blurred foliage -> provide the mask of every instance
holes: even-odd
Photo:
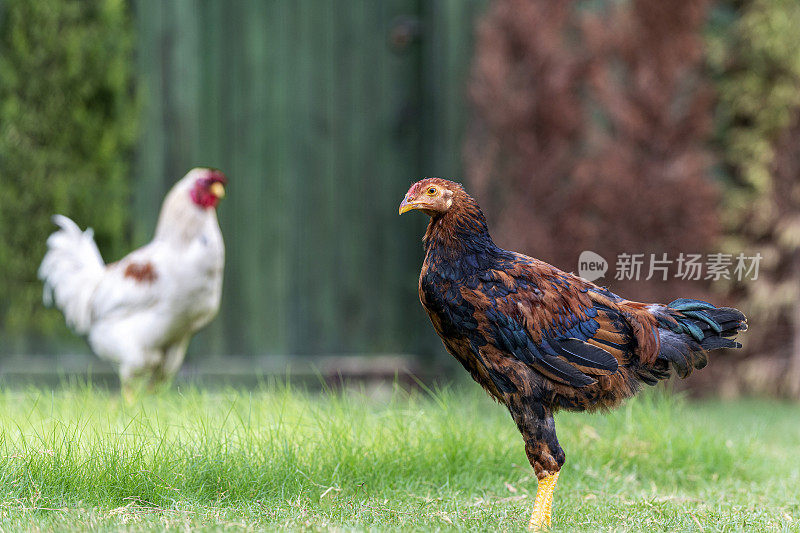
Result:
[[[0,263],[0,335],[7,350],[28,331],[47,331],[62,327],[63,319],[56,311],[45,311],[41,303],[42,287],[35,274],[45,249],[44,237],[54,229],[49,220],[54,212],[72,217],[82,226],[94,226],[99,247],[117,257],[127,242],[128,163],[136,138],[136,110],[133,86],[133,34],[126,2],[119,0],[1,0],[2,16],[0,28]]]
[[[718,187],[708,176],[713,160],[707,143],[712,133],[713,91],[705,72],[703,32],[711,1],[682,0],[668,3],[661,0],[532,2],[525,0],[494,0],[479,25],[470,91],[477,117],[467,145],[467,175],[484,207],[501,245],[525,251],[568,270],[575,269],[582,250],[593,250],[609,260],[612,288],[633,299],[667,301],[681,295],[703,296],[707,283],[673,278],[657,283],[612,280],[616,258],[621,253],[667,254],[673,261],[681,252],[696,253],[708,251],[718,235]]]
[[[761,253],[763,257],[758,281],[729,286],[730,291],[743,300],[742,305],[749,315],[751,327],[745,339],[751,348],[768,357],[747,360],[748,370],[735,372],[748,390],[778,390],[800,398],[800,221],[800,30],[800,4],[795,0],[753,0],[741,6],[737,3],[723,3],[721,22],[709,32],[708,55],[718,91],[717,128],[724,174],[728,180],[722,217],[727,236],[725,246],[735,252]],[[724,6],[731,12],[740,11],[730,23],[726,20]]]

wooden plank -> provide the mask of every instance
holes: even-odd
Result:
[[[158,215],[163,188],[161,183],[166,155],[164,138],[166,133],[162,120],[163,114],[162,48],[165,23],[160,3],[155,3],[144,0],[136,0],[134,4],[137,51],[136,57],[142,103],[140,118],[142,132],[139,143],[132,181],[133,201],[133,242],[137,247],[151,240]]]
[[[228,173],[226,154],[220,141],[220,135],[225,121],[222,103],[223,85],[223,44],[226,36],[221,21],[225,7],[223,3],[216,0],[199,0],[196,4],[198,20],[198,26],[201,36],[198,43],[198,57],[183,60],[194,60],[199,65],[198,129],[196,133],[198,150],[199,163],[219,168]],[[235,353],[228,345],[228,337],[224,318],[218,316],[198,337],[191,347],[190,357],[196,354],[208,355],[212,354]],[[231,278],[231,257],[228,253],[223,292],[221,315],[226,316],[231,313],[237,300],[235,293],[229,290],[227,283]],[[230,210],[227,201],[222,203],[218,213],[223,234],[226,241],[231,239],[231,229]],[[235,180],[228,192],[236,188]]]
[[[289,229],[283,222],[286,218],[287,204],[279,201],[284,183],[277,177],[278,169],[277,159],[282,155],[273,145],[286,136],[286,123],[279,120],[278,107],[271,104],[275,98],[272,94],[281,84],[284,73],[279,71],[283,42],[281,10],[286,6],[282,3],[271,4],[255,1],[250,5],[245,26],[247,38],[243,52],[248,61],[246,69],[250,77],[247,100],[248,132],[246,139],[246,152],[252,155],[247,161],[248,195],[247,213],[258,215],[248,223],[247,239],[252,253],[239,274],[248,281],[245,293],[251,296],[248,307],[249,351],[268,346],[272,352],[286,352],[286,325],[284,308],[286,297],[284,278],[286,270],[282,263],[285,259],[285,250],[278,242],[282,231]]]
[[[225,200],[224,210],[227,224],[226,255],[225,301],[222,317],[225,333],[225,346],[228,353],[245,353],[249,347],[248,324],[253,318],[247,312],[248,303],[253,296],[247,294],[247,281],[242,274],[242,265],[248,261],[248,255],[253,252],[248,239],[247,225],[253,223],[256,213],[249,213],[246,209],[248,195],[253,184],[246,176],[245,160],[254,155],[245,151],[245,128],[248,118],[244,109],[243,92],[248,81],[243,60],[245,38],[242,19],[248,12],[241,2],[228,2],[222,11],[220,21],[223,31],[221,74],[223,81],[221,92],[222,100],[222,126],[215,141],[222,146],[224,157],[224,169],[242,185],[229,187],[231,193]]]
[[[426,140],[425,159],[429,174],[459,179],[462,172],[462,152],[465,132],[468,120],[467,86],[474,39],[474,21],[486,4],[486,0],[434,0],[422,3],[426,30],[422,57],[425,99],[423,116],[427,118],[423,127]]]
[[[286,49],[291,55],[293,68],[288,79],[293,95],[290,106],[292,126],[290,133],[292,141],[290,149],[291,167],[291,217],[293,224],[290,251],[292,256],[291,297],[288,304],[290,308],[290,350],[294,353],[308,353],[312,346],[312,337],[318,337],[319,325],[315,311],[318,281],[314,276],[314,268],[316,263],[324,260],[324,247],[320,249],[323,243],[315,242],[313,230],[308,221],[317,219],[314,212],[316,189],[315,190],[319,146],[314,138],[314,104],[313,83],[314,55],[313,45],[314,31],[311,6],[307,0],[298,0],[294,5],[290,26],[293,45]]]

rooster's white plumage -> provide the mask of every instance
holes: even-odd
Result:
[[[224,263],[224,245],[216,214],[217,203],[224,194],[225,176],[217,170],[198,168],[191,171],[173,187],[164,200],[153,241],[115,263],[106,266],[94,241],[92,229],[82,230],[69,218],[57,214],[52,220],[60,228],[47,239],[48,250],[39,269],[39,277],[45,282],[44,303],[55,305],[64,313],[67,323],[77,334],[85,335],[96,355],[118,364],[122,383],[127,386],[135,378],[146,378],[152,384],[172,377],[180,367],[192,335],[215,318],[220,306]]]

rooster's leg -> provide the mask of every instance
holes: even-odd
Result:
[[[123,383],[121,387],[122,396],[128,406],[132,405],[135,403],[137,395],[134,387],[129,383]]]
[[[540,480],[539,481],[533,511],[529,524],[529,530],[534,531],[539,531],[549,528],[551,524],[552,506],[553,493],[559,476],[559,472],[555,473]]]
[[[120,393],[128,405],[135,404],[141,391],[141,367],[124,363],[120,365],[119,373],[120,383]]]
[[[553,494],[561,467],[566,459],[557,439],[554,420],[550,409],[533,399],[510,393],[506,398],[506,403],[525,441],[526,455],[539,480],[533,513],[528,526],[532,530],[541,530],[550,527]]]

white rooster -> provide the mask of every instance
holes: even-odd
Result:
[[[54,304],[64,313],[67,323],[76,333],[87,336],[88,343],[97,355],[118,364],[123,391],[130,394],[134,380],[147,379],[151,387],[174,376],[181,365],[192,335],[212,320],[219,311],[224,267],[224,245],[216,214],[216,206],[225,193],[226,177],[217,169],[197,168],[192,170],[173,187],[164,200],[153,241],[114,263],[105,265],[94,241],[92,229],[82,232],[73,220],[58,214],[52,220],[61,228],[47,239],[48,250],[39,269],[39,276],[44,282],[44,298],[46,305]]]

